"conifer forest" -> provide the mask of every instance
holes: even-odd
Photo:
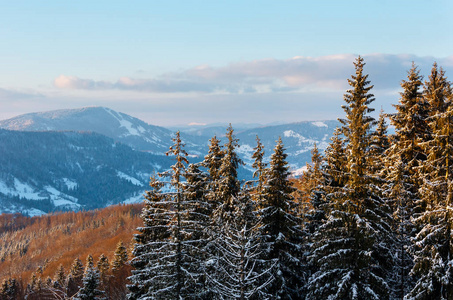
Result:
[[[142,206],[110,208],[109,214],[101,212],[85,212],[50,215],[43,224],[60,224],[46,234],[58,231],[65,237],[83,230],[59,222],[67,215],[83,224],[87,239],[97,230],[108,227],[112,231],[99,233],[99,240],[89,245],[91,253],[72,252],[72,257],[61,255],[48,260],[26,278],[13,271],[1,273],[0,299],[290,299],[364,299],[453,299],[453,133],[453,90],[442,67],[434,63],[428,78],[423,78],[414,62],[402,81],[399,97],[395,101],[393,113],[380,112],[378,119],[373,117],[373,86],[366,75],[364,58],[359,57],[354,61],[355,73],[348,79],[349,89],[344,93],[343,116],[324,154],[314,144],[311,163],[301,178],[291,178],[284,145],[280,138],[273,149],[264,149],[257,135],[253,156],[253,180],[245,181],[238,179],[237,169],[243,164],[237,153],[240,144],[231,126],[227,129],[225,145],[215,135],[209,142],[209,151],[202,162],[191,163],[179,132],[173,137],[173,144],[165,155],[173,158],[174,163],[169,170],[153,175]],[[27,250],[7,243],[18,237],[7,216],[0,216],[1,233],[0,258],[2,263],[25,259]],[[272,154],[269,161],[265,159],[265,151]],[[38,230],[27,239],[37,239]],[[121,239],[114,237],[121,233]]]

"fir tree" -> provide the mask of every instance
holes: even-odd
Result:
[[[54,287],[57,288],[61,288],[65,287],[66,283],[66,277],[65,270],[63,266],[64,265],[60,265],[55,274],[54,279]]]
[[[106,293],[98,289],[100,282],[100,278],[99,271],[94,267],[92,258],[93,257],[89,256],[87,262],[87,266],[84,273],[83,280],[83,286],[74,297],[75,300],[87,300],[106,299],[102,296]]]
[[[84,269],[82,261],[78,258],[76,258],[71,266],[70,272],[68,277],[67,290],[67,295],[70,297],[77,293],[81,286],[82,286],[82,282],[84,271]]]
[[[160,277],[166,277],[160,275],[161,269],[165,269],[165,265],[168,261],[160,261],[160,257],[164,256],[168,251],[167,243],[171,236],[171,233],[168,226],[170,222],[170,217],[167,212],[168,210],[168,196],[161,191],[165,183],[160,182],[154,175],[150,181],[151,190],[148,190],[145,195],[145,207],[141,215],[144,225],[138,228],[139,233],[134,236],[136,243],[135,242],[133,253],[134,257],[131,261],[131,265],[135,268],[129,278],[132,284],[128,285],[129,290],[128,299],[139,299],[155,297],[160,289],[165,289],[164,285],[161,281]]]
[[[103,254],[101,254],[98,260],[97,265],[97,270],[99,271],[100,283],[100,288],[101,288],[106,291],[109,287],[108,278],[109,280],[108,274],[107,274],[110,267],[110,264],[108,258]],[[127,260],[127,254],[126,256],[126,262]]]
[[[296,206],[292,194],[295,190],[288,178],[290,174],[288,164],[286,161],[287,155],[280,137],[271,157],[270,165],[267,173],[262,202],[258,203],[259,209],[259,237],[263,251],[262,259],[267,262],[273,265],[270,272],[275,279],[265,290],[269,297],[280,299],[299,299],[302,293],[302,289],[304,282],[304,273],[302,260],[301,245],[300,245],[302,233],[300,229],[302,222],[293,212]]]
[[[334,192],[343,187],[346,183],[348,178],[346,168],[346,163],[347,159],[346,157],[344,141],[341,136],[341,130],[338,128],[336,128],[330,143],[326,149],[324,158],[325,164],[324,169],[325,169],[324,173],[326,177],[326,186],[329,189],[325,192]]]
[[[217,237],[214,244],[218,253],[222,253],[217,258],[209,261],[215,271],[207,274],[214,298],[223,299],[262,299],[263,291],[272,281],[273,277],[270,271],[271,267],[269,264],[264,264],[260,258],[262,256],[263,250],[260,245],[256,228],[257,222],[254,204],[247,190],[243,190],[239,195],[238,203],[235,213],[235,219],[225,224],[224,234]]]
[[[0,292],[0,299],[3,300],[12,300],[19,299],[19,287],[17,282],[15,279],[9,278],[8,280],[6,279],[3,281]]]
[[[114,254],[114,258],[112,262],[112,270],[114,273],[120,270],[124,267],[128,261],[128,255],[126,247],[124,245],[123,241],[119,241],[116,247]],[[107,261],[106,258],[101,262],[101,258],[98,264],[98,266],[100,262],[102,265],[102,270],[100,267],[99,269],[101,273],[105,273],[105,272],[108,268],[108,259]]]
[[[224,146],[223,155],[218,172],[218,180],[217,189],[213,192],[216,193],[216,198],[219,203],[219,206],[215,212],[216,221],[220,227],[224,223],[229,221],[233,216],[233,214],[236,209],[237,202],[235,201],[238,197],[240,190],[240,183],[237,177],[237,170],[239,166],[244,164],[235,151],[239,147],[238,140],[235,138],[233,129],[230,125],[227,129],[226,135],[227,141]]]
[[[208,153],[205,157],[203,162],[203,166],[207,169],[209,176],[208,180],[207,193],[207,198],[210,203],[211,213],[216,210],[220,203],[217,192],[219,183],[219,173],[220,167],[222,163],[222,159],[224,155],[224,151],[220,145],[220,141],[214,136],[210,141]]]
[[[137,269],[132,271],[130,279],[133,283],[129,288],[132,292],[127,296],[131,299],[152,298],[188,299],[197,298],[202,292],[200,288],[200,279],[203,275],[201,261],[197,258],[198,252],[194,250],[194,242],[192,238],[194,218],[194,211],[197,206],[185,198],[185,184],[181,178],[186,175],[187,154],[183,149],[184,145],[180,138],[179,131],[173,140],[175,144],[170,149],[168,154],[174,156],[176,162],[169,172],[158,174],[163,178],[170,178],[171,191],[162,194],[161,189],[165,184],[154,179],[150,184],[156,189],[147,193],[146,204],[143,214],[144,227],[138,229],[141,233],[135,237],[137,242],[134,249],[135,257],[132,261],[132,265]]]
[[[453,240],[451,236],[451,215],[453,191],[452,180],[453,138],[450,131],[453,126],[453,115],[452,94],[450,84],[447,80],[443,70],[434,64],[429,80],[425,84],[425,98],[429,103],[432,110],[429,122],[432,135],[432,139],[423,143],[427,157],[423,167],[424,174],[423,183],[420,189],[425,209],[414,221],[421,229],[415,237],[415,244],[411,249],[415,263],[412,272],[420,277],[412,291],[408,294],[407,299],[451,299],[453,295],[453,281],[452,268]]]
[[[206,274],[205,262],[208,258],[208,253],[206,248],[209,241],[210,223],[210,217],[211,209],[207,201],[206,190],[208,183],[207,179],[208,175],[201,171],[198,165],[194,164],[190,164],[187,169],[186,176],[186,181],[184,185],[185,210],[184,217],[186,221],[184,226],[187,262],[185,266],[186,272],[190,273],[193,279],[192,284],[192,290],[194,294],[198,293],[199,297],[205,297],[207,292],[206,281]]]
[[[323,158],[315,143],[312,152],[312,163],[307,165],[307,170],[304,175],[304,183],[310,206],[305,216],[307,220],[306,228],[311,236],[326,219],[326,194],[325,185],[326,185],[323,162]]]
[[[371,134],[370,139],[370,143],[368,157],[367,157],[369,161],[367,163],[369,167],[368,173],[372,176],[374,180],[377,185],[382,186],[384,182],[382,181],[385,177],[385,164],[386,158],[385,153],[390,147],[390,141],[388,136],[387,131],[388,126],[385,119],[386,115],[384,113],[381,109],[377,123],[376,130]]]
[[[408,73],[407,80],[402,81],[401,86],[403,90],[400,94],[399,104],[395,105],[396,113],[389,115],[391,123],[395,128],[395,134],[392,144],[385,153],[387,159],[385,164],[387,169],[386,178],[387,196],[393,211],[394,225],[394,230],[396,237],[393,249],[396,259],[394,270],[393,286],[392,291],[396,297],[401,298],[413,288],[414,278],[408,275],[414,263],[407,250],[410,245],[410,238],[415,236],[414,227],[409,217],[417,212],[416,206],[420,204],[420,198],[419,189],[421,184],[420,175],[420,169],[426,157],[421,144],[429,138],[428,117],[428,102],[423,98],[421,89],[423,84],[422,79],[414,63]]]
[[[264,147],[257,134],[256,138],[257,146],[253,149],[255,150],[252,155],[252,159],[254,159],[252,166],[254,169],[253,177],[256,178],[257,182],[256,190],[254,200],[258,203],[262,201],[262,197],[265,179],[267,165],[264,161]]]
[[[310,257],[311,264],[316,266],[318,271],[312,275],[308,283],[308,298],[313,299],[387,299],[389,292],[386,269],[392,265],[389,244],[391,237],[389,208],[376,192],[370,181],[369,171],[370,167],[367,162],[367,157],[369,150],[371,128],[375,122],[373,118],[367,114],[374,110],[368,106],[374,101],[373,95],[369,92],[372,87],[367,79],[368,75],[363,74],[364,61],[360,56],[355,63],[356,73],[348,82],[351,87],[344,96],[346,104],[343,108],[346,114],[346,119],[339,119],[343,125],[342,130],[347,142],[346,151],[348,160],[345,169],[347,173],[339,177],[347,179],[344,186],[337,189],[329,200],[328,219],[325,224],[321,226],[316,234]]]

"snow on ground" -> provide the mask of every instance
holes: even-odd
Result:
[[[65,194],[50,186],[46,186],[45,189],[49,192],[51,200],[58,200],[62,198],[70,201],[77,202],[78,200],[78,199],[69,195]]]
[[[128,181],[137,186],[143,186],[143,183],[139,181],[139,180],[124,173],[119,171],[117,171],[117,176]]]
[[[244,145],[240,145],[240,147],[236,149],[236,152],[240,154],[248,155],[250,158],[253,155],[254,151],[253,147],[247,144],[242,144]]]
[[[293,170],[291,170],[291,176],[294,177],[299,177],[304,174],[307,170],[307,166],[303,166],[303,167]]]
[[[140,127],[138,131],[137,129],[132,127],[133,124],[129,121],[125,120],[121,115],[115,113],[109,109],[108,108],[104,108],[107,113],[108,113],[116,119],[120,123],[120,127],[124,127],[128,132],[128,134],[124,134],[123,136],[131,135],[140,136],[139,130],[141,131],[145,129],[141,128],[140,130]]]
[[[71,180],[67,178],[63,178],[62,180],[63,180],[69,190],[74,190],[78,186],[77,182]]]
[[[44,197],[39,195],[39,192],[35,191],[34,188],[27,184],[22,182],[16,178],[14,178],[14,185],[13,187],[9,187],[2,181],[0,181],[0,193],[6,195],[12,196],[16,196],[30,200],[40,200],[47,199]]]
[[[120,124],[120,126],[126,128],[126,129],[129,133],[129,135],[141,136],[138,130],[132,127],[132,123],[126,120],[122,119],[123,120],[119,120]]]
[[[287,130],[283,133],[285,137],[292,137],[296,139],[298,139],[298,146],[301,146],[303,142],[304,143],[314,144],[316,141],[312,139],[307,139],[307,138],[303,136],[298,133],[297,133],[292,130]]]
[[[32,208],[28,209],[27,209],[21,212],[23,213],[21,214],[25,214],[31,217],[45,215],[46,213],[38,209]]]
[[[311,124],[318,127],[328,127],[328,125],[321,121],[314,121],[316,122],[312,122]]]
[[[45,188],[48,193],[49,193],[49,197],[52,201],[56,208],[57,207],[62,206],[69,207],[72,209],[76,210],[80,209],[81,205],[77,203],[78,199],[69,195],[65,194],[50,186],[46,186]]]
[[[140,203],[143,202],[144,198],[143,194],[139,194],[139,195],[134,196],[127,199],[122,202],[124,204]]]

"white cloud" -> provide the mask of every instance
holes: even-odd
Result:
[[[341,54],[319,57],[307,57],[299,56],[284,60],[268,59],[234,63],[221,67],[214,67],[207,65],[203,65],[179,72],[167,73],[152,79],[139,79],[127,77],[121,77],[116,82],[98,81],[91,79],[83,79],[73,76],[61,75],[54,80],[54,85],[62,89],[85,90],[125,90],[152,93],[187,93],[216,94],[239,94],[260,93],[310,91],[323,89],[332,90],[344,90],[347,86],[347,80],[354,71],[353,63],[357,56],[352,54]],[[406,73],[413,60],[425,72],[429,71],[432,64],[436,59],[432,57],[420,57],[409,55],[370,54],[364,56],[366,64],[365,69],[376,89],[398,89],[400,81],[406,77]],[[442,67],[449,68],[453,67],[453,56],[437,60]]]

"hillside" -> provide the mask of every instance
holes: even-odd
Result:
[[[100,210],[85,212],[69,212],[30,218],[18,215],[4,214],[0,216],[0,281],[12,277],[18,279],[24,287],[29,281],[33,273],[39,270],[38,275],[44,280],[48,277],[53,278],[61,264],[65,270],[69,270],[74,260],[79,257],[84,264],[87,255],[92,255],[96,263],[101,254],[105,254],[111,262],[114,258],[114,252],[119,241],[123,241],[127,249],[131,248],[133,234],[136,228],[142,224],[139,215],[143,206],[140,204],[113,206]]]
[[[174,127],[168,129],[158,126],[148,124],[143,121],[123,113],[104,107],[85,107],[87,108],[60,110],[26,114],[11,119],[0,121],[0,128],[23,131],[89,131],[99,133],[131,147],[136,150],[151,152],[162,156],[172,144],[172,134],[180,128]],[[268,160],[277,139],[281,136],[289,156],[288,160],[293,171],[305,166],[311,159],[310,152],[315,142],[320,150],[324,150],[334,130],[340,123],[334,119],[326,121],[309,121],[277,125],[262,126],[258,124],[232,124],[239,142],[242,146],[239,155],[248,165],[250,170],[250,158],[252,150],[256,145],[255,136],[258,135],[265,146]],[[215,135],[220,138],[225,135],[226,125],[215,124],[200,126],[181,126],[181,135],[184,142],[186,151],[190,154],[193,162],[200,161],[207,153],[209,139]],[[248,172],[242,171],[244,177],[250,176]]]
[[[0,121],[0,128],[19,131],[85,131],[96,132],[111,138],[118,142],[128,145],[134,149],[162,155],[171,145],[172,131],[162,127],[148,124],[143,121],[123,113],[104,107],[86,107],[78,109],[69,109],[25,114],[6,120]],[[186,138],[188,146],[192,150],[193,154],[199,154],[200,138]]]
[[[147,189],[150,173],[168,168],[172,161],[164,156],[135,151],[129,147],[97,133],[57,132],[25,132],[0,130],[0,213],[21,212],[30,215],[37,215],[58,210],[68,210],[95,209],[141,197],[143,191]]]

